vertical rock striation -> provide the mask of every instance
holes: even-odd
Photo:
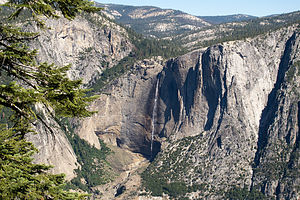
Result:
[[[299,100],[300,95],[299,84],[300,79],[299,74],[300,70],[299,66],[300,44],[299,32],[292,35],[286,43],[285,50],[280,63],[276,82],[273,89],[268,97],[268,102],[262,113],[260,122],[258,144],[258,150],[255,159],[255,169],[253,177],[253,183],[252,187],[257,188],[266,194],[271,197],[275,197],[279,199],[296,199],[299,197],[300,171],[299,126]]]
[[[299,30],[295,27],[290,27],[252,39],[230,42],[195,51],[181,57],[169,61],[161,74],[160,101],[161,122],[160,135],[169,138],[170,142],[163,146],[167,146],[153,164],[151,173],[167,177],[164,181],[169,182],[183,182],[189,185],[206,185],[196,194],[197,198],[203,198],[207,194],[209,199],[221,198],[233,185],[253,191],[262,191],[266,196],[282,199],[297,199],[299,195],[299,167],[299,110],[299,66]],[[177,175],[164,171],[164,165],[168,165]],[[175,153],[177,158],[173,160]]]
[[[37,132],[37,134],[32,134],[28,135],[28,139],[33,142],[34,146],[38,149],[38,153],[34,154],[34,161],[37,163],[42,163],[54,166],[49,172],[56,173],[63,173],[66,175],[66,179],[70,180],[76,176],[74,169],[76,169],[81,165],[77,162],[77,158],[72,147],[60,125],[51,117],[45,112],[46,109],[40,104],[36,106],[37,110],[43,118],[44,123],[40,122],[36,124],[35,129]]]
[[[88,135],[97,135],[108,143],[140,153],[147,157],[151,155],[151,122],[156,90],[157,76],[160,80],[159,83],[154,141],[155,154],[161,150],[147,171],[158,186],[162,183],[167,184],[185,184],[190,187],[197,188],[187,195],[192,198],[224,199],[233,186],[244,189],[252,194],[264,193],[267,197],[275,197],[279,199],[298,199],[299,193],[299,118],[299,31],[296,25],[253,38],[242,41],[233,41],[194,51],[180,57],[169,60],[163,68],[163,62],[156,60],[148,60],[136,65],[133,71],[121,77],[110,85],[102,97],[90,107],[99,110],[98,114],[82,122],[78,132]]]
[[[97,114],[81,121],[76,131],[78,135],[99,149],[99,137],[109,144],[141,154],[152,160],[152,141],[153,143],[153,154],[158,156],[152,163],[147,171],[156,182],[156,186],[162,183],[166,184],[162,190],[169,184],[178,184],[193,188],[192,192],[186,189],[187,196],[197,199],[223,199],[232,186],[243,188],[251,192],[260,191],[268,197],[274,197],[278,199],[299,199],[299,156],[300,141],[299,130],[300,125],[299,76],[300,72],[299,27],[292,26],[242,41],[233,41],[194,51],[166,62],[159,57],[137,62],[128,73],[113,81],[95,102],[91,106],[91,110],[98,110]],[[57,21],[46,21],[50,28],[34,45],[40,49],[40,59],[62,65],[71,63],[72,67],[68,75],[72,78],[82,78],[85,83],[90,83],[108,67],[112,67],[129,54],[133,48],[124,29],[100,16],[89,15],[78,18],[71,22],[61,19]],[[78,167],[75,155],[67,139],[57,126],[55,136],[48,133],[44,126],[36,125],[40,134],[29,137],[40,151],[36,158],[36,162],[45,162],[57,166],[53,171],[66,173],[69,179],[74,177],[73,169]],[[153,122],[153,111],[155,104],[157,108],[155,122]],[[56,122],[46,119],[47,123],[56,126]],[[155,128],[152,133],[153,123]]]

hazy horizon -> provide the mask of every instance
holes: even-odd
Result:
[[[171,9],[180,10],[187,13],[197,16],[219,16],[223,15],[244,14],[261,17],[276,14],[280,14],[292,12],[300,10],[300,0],[275,0],[271,1],[255,0],[244,2],[245,1],[231,0],[226,1],[216,0],[207,1],[197,0],[187,0],[183,1],[173,0],[172,1],[168,0],[163,1],[159,0],[108,0],[102,1],[96,0],[96,2],[107,4],[116,4],[136,6],[154,6],[166,9]]]

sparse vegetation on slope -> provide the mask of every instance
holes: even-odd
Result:
[[[70,181],[67,185],[67,189],[80,189],[87,192],[96,192],[91,189],[97,185],[101,185],[106,183],[113,179],[113,173],[109,164],[106,160],[106,158],[112,151],[106,146],[104,142],[99,139],[101,145],[101,149],[98,149],[91,145],[87,142],[79,137],[78,135],[74,133],[74,129],[68,120],[66,119],[60,121],[61,127],[65,127],[65,132],[72,147],[77,157],[78,162],[81,166],[75,170],[77,176]]]
[[[130,55],[124,58],[116,65],[110,68],[105,69],[98,79],[89,87],[92,88],[92,92],[98,92],[102,90],[104,86],[122,75],[130,70],[133,66],[136,61],[155,56],[161,56],[166,59],[177,56],[182,55],[188,51],[175,41],[166,40],[162,40],[147,38],[144,37],[140,34],[138,34],[133,30],[129,28],[126,28],[131,41],[135,47],[133,51]]]
[[[185,35],[179,36],[178,39],[180,41],[184,44],[191,49],[195,49],[203,47],[207,47],[216,44],[228,41],[241,40],[248,38],[252,38],[257,36],[263,34],[277,30],[281,28],[290,26],[294,24],[300,24],[300,11],[296,12],[271,17],[267,17],[252,19],[247,21],[223,24],[208,27],[204,27],[198,31],[191,32]]]
[[[159,154],[155,159],[149,166],[142,174],[143,182],[143,186],[154,196],[162,196],[163,194],[167,194],[173,198],[183,198],[187,194],[193,192],[200,191],[204,191],[208,189],[207,184],[200,184],[194,183],[190,184],[190,181],[187,181],[184,177],[188,174],[192,167],[195,174],[202,173],[202,168],[198,166],[193,167],[193,164],[186,154],[193,154],[197,147],[196,143],[200,141],[201,135],[194,137],[190,137],[184,138],[169,145],[170,148],[166,148],[163,154]]]
[[[197,30],[205,26],[209,26],[210,24],[202,19],[198,17],[185,13],[179,10],[166,9],[162,9],[157,7],[149,6],[129,6],[109,4],[107,5],[99,5],[107,8],[105,11],[111,16],[113,16],[116,21],[130,27],[138,33],[142,34],[147,37],[164,38],[172,37],[177,35],[186,33],[192,30]],[[116,13],[120,13],[120,15],[115,15]]]

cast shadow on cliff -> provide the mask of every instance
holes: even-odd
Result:
[[[268,100],[267,105],[262,112],[260,122],[259,129],[257,146],[257,150],[254,161],[256,168],[260,163],[260,159],[268,143],[269,131],[268,131],[270,126],[274,123],[279,106],[279,102],[277,96],[281,87],[284,80],[285,75],[291,65],[291,57],[292,47],[294,42],[296,38],[296,34],[294,33],[289,39],[286,43],[284,52],[280,62],[276,81],[274,85],[274,87],[271,92],[268,96]]]
[[[175,123],[179,121],[180,113],[180,104],[178,94],[179,87],[177,82],[176,79],[176,74],[179,74],[179,71],[177,63],[174,63],[173,60],[172,60],[167,63],[167,67],[164,71],[164,75],[159,91],[159,95],[162,100],[166,106],[166,108],[164,112],[164,120],[165,124],[174,117],[173,118]]]
[[[199,69],[200,65],[199,61],[198,61],[195,67],[195,70],[193,67],[189,68],[188,73],[186,77],[185,81],[180,93],[183,97],[183,103],[185,108],[186,114],[186,116],[189,116],[191,111],[192,106],[194,105],[195,95],[196,92],[198,88],[199,80]]]
[[[209,109],[207,115],[207,120],[203,130],[207,131],[210,130],[213,126],[214,120],[219,102],[222,96],[222,88],[221,73],[218,65],[221,64],[216,60],[215,60],[211,52],[211,49],[208,49],[207,51],[203,53],[202,58],[202,63],[203,91],[202,91],[207,101]],[[222,51],[221,47],[219,47],[220,51]]]
[[[161,87],[159,91],[159,96],[166,106],[164,113],[164,127],[169,120],[173,119],[175,124],[178,124],[182,113],[180,113],[181,107],[179,98],[182,98],[186,116],[189,116],[193,105],[194,105],[195,95],[198,88],[199,82],[199,71],[200,65],[199,60],[195,66],[191,66],[188,70],[188,72],[184,80],[180,80],[183,78],[179,71],[180,65],[177,60],[170,60],[167,64],[167,66],[163,72]],[[161,136],[165,135],[164,134],[164,128],[161,132]]]

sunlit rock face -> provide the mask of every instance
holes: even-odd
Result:
[[[41,30],[33,30],[42,33],[34,45],[39,51],[39,60],[44,61],[53,62],[58,65],[66,65],[71,64],[71,68],[68,73],[68,76],[73,79],[83,79],[83,83],[88,83],[101,74],[106,68],[114,66],[123,58],[127,56],[132,50],[133,46],[130,42],[126,31],[118,25],[97,14],[85,14],[84,16],[80,16],[71,21],[63,18],[57,20],[53,19],[49,19],[46,21],[46,25],[49,29]]]
[[[250,189],[261,191],[268,196],[283,199],[298,199],[299,191],[296,186],[299,182],[299,176],[295,176],[299,171],[299,73],[299,32],[295,26],[243,41],[228,42],[192,52],[188,54],[169,61],[164,69],[160,74],[159,128],[158,133],[161,138],[166,137],[169,141],[157,160],[159,164],[153,173],[167,173],[160,171],[167,162],[169,167],[175,171],[179,180],[188,184],[203,184],[207,185],[206,191],[199,191],[196,198],[202,198],[208,194],[210,199],[223,198],[215,191],[226,191],[233,185]],[[180,152],[177,159],[168,161],[177,150]]]
[[[98,135],[115,145],[140,153],[153,160],[153,156],[150,151],[154,102],[157,81],[159,80],[157,106],[157,115],[155,123],[154,144],[155,154],[160,151],[154,173],[163,173],[159,170],[166,164],[183,183],[190,184],[205,184],[209,186],[205,191],[198,191],[190,195],[196,198],[202,198],[206,195],[211,199],[221,199],[225,197],[215,191],[226,191],[233,185],[261,191],[268,196],[289,199],[297,199],[297,187],[299,177],[285,175],[274,161],[275,157],[274,151],[284,153],[285,157],[275,159],[289,167],[289,172],[295,174],[299,172],[299,157],[295,156],[299,150],[299,80],[297,64],[299,60],[299,33],[296,27],[290,27],[251,39],[229,42],[198,50],[160,64],[157,60],[145,61],[143,65],[136,65],[133,73],[129,73],[116,80],[99,100],[92,104],[92,108],[100,110],[98,114],[82,122],[81,132],[85,132],[83,127],[90,125],[94,127],[89,133]],[[179,149],[179,153],[175,162],[169,157]],[[177,165],[186,166],[184,171],[176,170]],[[267,168],[271,166],[277,166],[272,172]]]
[[[299,31],[294,25],[255,38],[228,42],[193,51],[185,55],[166,61],[159,57],[136,62],[129,71],[109,84],[97,100],[90,105],[90,109],[98,112],[94,116],[80,120],[74,132],[97,148],[101,148],[98,137],[109,145],[140,154],[150,160],[160,164],[151,169],[156,173],[163,173],[160,168],[167,163],[169,168],[168,172],[180,177],[180,181],[186,184],[206,184],[205,192],[200,190],[187,195],[192,198],[222,199],[225,197],[217,191],[226,191],[233,185],[261,191],[269,197],[275,197],[279,199],[297,199],[299,195],[299,176],[294,175],[299,173],[299,80]],[[101,17],[89,16],[88,20],[81,16],[72,22],[62,19],[55,21],[46,21],[49,27],[35,44],[40,50],[39,60],[46,60],[61,65],[71,63],[72,67],[68,74],[72,79],[82,78],[85,84],[93,81],[103,70],[116,64],[130,53],[133,47],[124,29]],[[36,129],[42,134],[30,137],[40,151],[35,160],[55,165],[54,172],[65,172],[69,178],[75,177],[73,170],[78,167],[77,159],[67,139],[59,129],[53,138],[41,124]],[[184,171],[176,170],[178,165],[185,166]],[[175,160],[170,159],[174,152],[177,152]],[[153,110],[157,106],[156,117],[153,117]],[[48,124],[58,125],[49,119]]]
[[[26,26],[30,31],[41,32],[40,37],[30,45],[38,50],[38,61],[43,62],[53,63],[60,66],[67,65],[72,65],[67,75],[72,79],[82,79],[84,84],[90,83],[106,69],[115,65],[123,58],[127,56],[131,51],[133,47],[128,38],[127,32],[123,28],[101,16],[96,14],[90,15],[86,14],[78,17],[72,21],[62,18],[57,20],[51,19],[46,20],[47,29],[41,30],[29,24]],[[35,155],[35,161],[48,164],[55,166],[50,172],[59,173],[66,173],[68,181],[76,176],[74,170],[81,166],[77,163],[77,158],[64,132],[65,127],[61,127],[58,123],[47,115],[43,107],[38,106],[39,111],[47,118],[46,122],[46,126],[41,123],[36,126],[37,135],[31,135],[29,138],[39,150],[39,153]],[[87,130],[82,134],[78,135],[88,141],[93,145],[100,148],[98,138],[95,134],[90,137],[86,134]],[[52,132],[46,127],[48,126],[53,129]]]
[[[144,60],[137,63],[133,67],[133,72],[123,76],[112,83],[101,95],[99,99],[92,103],[90,108],[99,112],[91,117],[83,120],[77,130],[79,135],[85,135],[90,138],[98,136],[105,141],[113,145],[116,145],[142,154],[147,157],[151,157],[151,148],[152,118],[153,112],[156,82],[159,77],[158,74],[163,68],[164,62],[162,58],[159,57],[148,60]],[[160,149],[160,144],[156,139],[153,144],[155,155]],[[91,144],[95,140],[89,140]]]

